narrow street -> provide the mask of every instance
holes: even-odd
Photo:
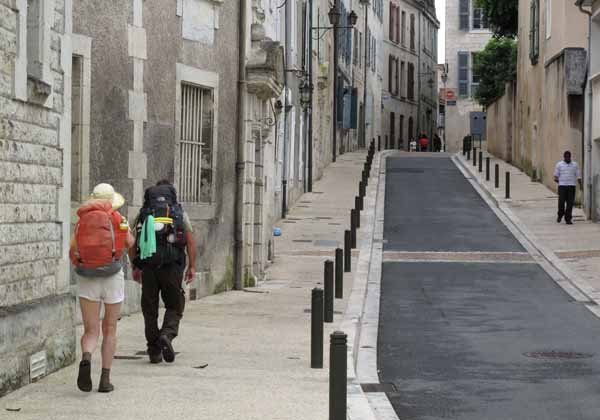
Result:
[[[597,419],[600,387],[600,360],[596,354],[600,345],[600,320],[581,303],[573,301],[530,256],[494,213],[447,155],[390,156],[387,160],[384,244],[378,347],[378,365],[381,383],[395,385],[395,390],[386,394],[400,419],[506,420],[511,419]]]

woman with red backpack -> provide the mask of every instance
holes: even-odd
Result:
[[[81,339],[82,354],[77,381],[78,388],[86,393],[92,391],[91,368],[91,357],[97,346],[101,324],[103,336],[101,351],[102,355],[102,372],[98,388],[98,392],[111,392],[114,388],[110,381],[110,371],[116,347],[116,331],[122,303],[124,299],[124,278],[123,267],[128,248],[134,245],[135,239],[130,231],[127,221],[117,210],[124,205],[124,199],[111,185],[103,183],[94,188],[90,199],[77,210],[79,220],[76,225],[70,248],[70,256],[78,285],[78,292],[84,328],[84,333]],[[104,318],[100,324],[100,312],[102,302],[104,306]]]

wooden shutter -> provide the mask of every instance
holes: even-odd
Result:
[[[459,0],[459,30],[469,31],[469,24],[470,0]]]
[[[390,3],[389,22],[389,40],[393,42],[395,38],[394,31],[394,18],[395,14],[394,11],[395,7],[394,5]]]
[[[469,94],[468,90],[469,80],[469,52],[458,52],[458,72],[459,92],[459,96],[463,97],[467,97]]]
[[[393,67],[394,67],[392,54],[391,56],[390,54],[388,57],[388,90],[392,95],[393,93],[393,81],[392,83],[393,77]]]

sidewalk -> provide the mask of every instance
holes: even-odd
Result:
[[[353,206],[366,153],[362,151],[340,156],[337,162],[326,169],[323,179],[315,184],[312,193],[305,194],[280,225],[284,234],[276,240],[274,264],[268,270],[268,280],[245,292],[228,292],[191,302],[187,305],[179,336],[174,342],[175,350],[180,352],[174,364],[150,365],[145,357],[137,353],[145,350],[142,314],[124,317],[119,323],[118,359],[113,366],[112,379],[116,389],[112,394],[101,394],[96,391],[100,371],[99,350],[92,363],[94,392],[82,393],[75,387],[77,364],[62,370],[0,399],[0,418],[24,420],[108,419],[112,420],[193,419],[220,420],[307,420],[328,419],[328,350],[329,334],[340,326],[352,286],[352,278],[356,271],[357,257],[353,257],[353,272],[345,275],[344,300],[335,300],[335,323],[325,325],[324,369],[310,369],[310,290],[316,286],[322,287],[323,261],[334,258],[334,248],[343,246],[343,233],[348,227],[350,210]]]
[[[506,215],[551,264],[592,302],[600,303],[600,231],[600,225],[587,221],[581,208],[575,208],[573,214],[574,225],[557,224],[557,194],[541,183],[531,181],[530,177],[515,167],[484,152],[483,172],[479,174],[478,169],[460,153],[455,157]],[[511,199],[505,199],[505,174],[510,171]],[[494,188],[494,164],[500,165],[500,188]],[[485,156],[490,156],[490,181],[485,181]],[[596,313],[597,307],[590,307]]]

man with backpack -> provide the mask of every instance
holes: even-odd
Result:
[[[122,195],[118,194],[110,184],[102,183],[94,187],[91,198],[78,209],[77,213],[79,217],[70,247],[70,257],[78,285],[78,293],[84,329],[81,340],[82,354],[77,381],[78,388],[84,392],[92,391],[91,368],[92,354],[97,347],[101,323],[103,336],[102,347],[102,372],[98,388],[98,392],[110,392],[114,390],[110,380],[110,371],[116,348],[116,333],[121,305],[124,299],[124,279],[123,266],[127,248],[133,246],[135,240],[130,231],[127,221],[117,210],[124,205],[125,201]],[[104,303],[104,317],[100,322],[100,308]]]
[[[130,249],[130,258],[134,266],[134,280],[142,283],[142,292],[141,305],[144,318],[148,357],[151,363],[160,363],[163,359],[171,364],[176,356],[171,342],[178,334],[179,324],[183,314],[185,303],[185,293],[182,287],[185,272],[185,280],[188,284],[193,281],[195,274],[196,250],[192,227],[188,217],[178,202],[175,188],[168,180],[163,180],[145,190],[144,203],[135,223],[136,239],[136,246]],[[158,328],[159,292],[166,308],[161,329]],[[186,250],[188,259],[186,269]]]

